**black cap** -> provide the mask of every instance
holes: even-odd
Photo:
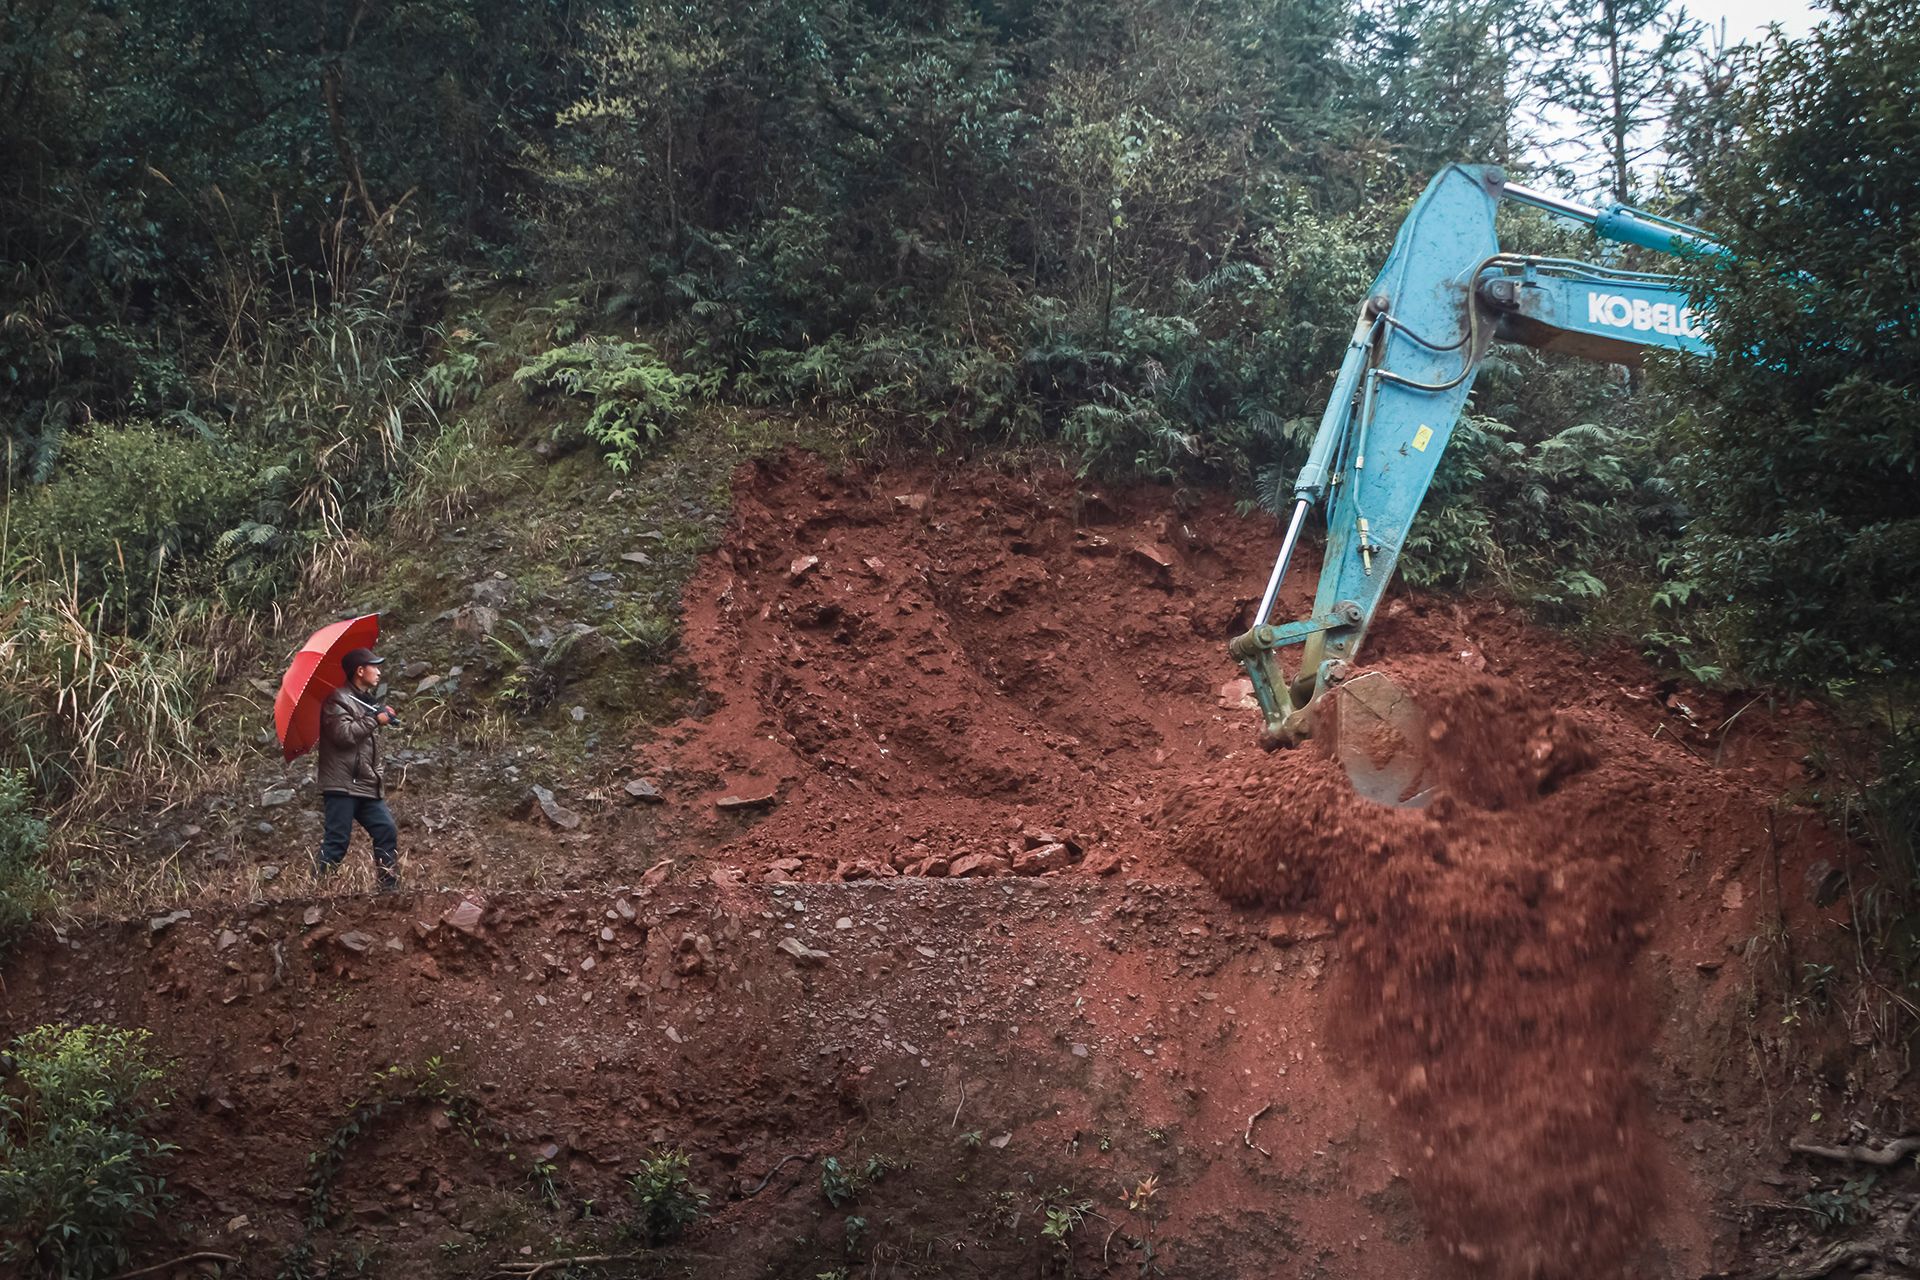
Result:
[[[342,670],[350,680],[358,668],[364,665],[380,665],[385,661],[368,649],[363,647],[353,649],[344,655],[341,660]]]

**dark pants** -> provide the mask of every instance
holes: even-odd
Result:
[[[373,854],[379,881],[384,884],[396,880],[398,830],[384,800],[330,792],[324,794],[323,844],[317,868],[323,872],[339,865],[347,851],[355,822],[365,829],[373,842]]]

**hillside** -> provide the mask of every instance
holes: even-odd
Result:
[[[416,1277],[1274,1276],[1324,1280],[1793,1280],[1920,1273],[1911,1050],[1920,1025],[1920,277],[1920,15],[1913,0],[1847,0],[1806,27],[1732,45],[1668,0],[744,0],[740,3],[17,0],[0,29],[0,1276],[37,1280]],[[368,705],[336,702],[324,797],[298,703],[307,666],[353,676]],[[373,635],[385,664],[300,653],[315,633]],[[314,858],[350,809],[366,824],[331,875]]]

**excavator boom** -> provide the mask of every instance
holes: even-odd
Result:
[[[1415,203],[1363,305],[1312,447],[1296,481],[1283,543],[1249,628],[1228,645],[1253,682],[1269,744],[1288,744],[1329,731],[1359,790],[1386,803],[1417,803],[1424,790],[1417,705],[1379,673],[1359,673],[1354,663],[1492,340],[1502,339],[1606,362],[1637,365],[1648,346],[1702,353],[1709,351],[1684,289],[1672,277],[1502,252],[1495,230],[1496,209],[1505,198],[1587,222],[1602,237],[1682,255],[1726,252],[1700,230],[1622,205],[1603,211],[1507,182],[1497,166],[1452,165],[1436,176]],[[1316,508],[1326,513],[1326,549],[1310,616],[1275,624],[1272,610],[1308,516]],[[1297,644],[1302,653],[1291,677],[1284,676],[1277,655]]]

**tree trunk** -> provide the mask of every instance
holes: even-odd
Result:
[[[1613,155],[1613,190],[1616,201],[1624,203],[1628,200],[1629,182],[1627,151],[1631,122],[1628,118],[1624,95],[1620,25],[1615,0],[1606,0],[1603,6],[1609,61],[1609,90],[1611,101],[1610,129]]]

